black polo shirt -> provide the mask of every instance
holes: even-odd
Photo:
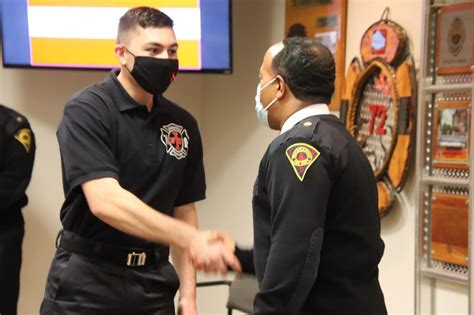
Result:
[[[149,206],[171,216],[175,207],[205,199],[205,178],[204,174],[202,144],[196,120],[185,110],[162,96],[155,97],[152,111],[148,112],[146,106],[138,103],[127,93],[117,79],[118,70],[114,70],[103,83],[93,85],[75,94],[66,104],[57,134],[61,154],[63,181],[65,200],[61,209],[60,218],[65,229],[90,239],[123,246],[140,246],[147,245],[145,241],[121,232],[95,217],[89,209],[81,184],[94,179],[109,177],[117,179],[122,187],[135,195]]]

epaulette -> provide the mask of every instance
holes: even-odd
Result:
[[[13,110],[2,105],[0,105],[0,126],[2,126],[8,136],[12,136],[20,129],[25,128],[29,128],[29,124],[28,120],[24,116]]]
[[[303,120],[299,123],[295,129],[293,136],[299,137],[302,138],[312,139],[314,134],[315,129],[319,122],[320,122],[320,118],[316,116],[312,116]]]

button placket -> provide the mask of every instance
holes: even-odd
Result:
[[[160,131],[156,127],[156,122],[155,124],[156,119],[149,117],[146,121],[144,128],[144,142],[145,150],[147,159],[157,162],[155,161],[159,160],[158,154],[158,150]]]

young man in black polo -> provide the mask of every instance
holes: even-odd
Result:
[[[17,305],[20,283],[20,272],[22,260],[22,245],[24,234],[24,221],[21,209],[28,204],[28,199],[25,192],[30,182],[36,149],[34,136],[27,118],[10,108],[0,105],[0,315],[17,315]]]
[[[180,315],[196,314],[195,297],[195,272],[193,263],[211,270],[225,272],[228,266],[239,269],[237,260],[218,239],[216,233],[198,231],[195,202],[205,198],[205,184],[200,135],[196,121],[188,112],[162,96],[177,74],[178,68],[177,52],[178,48],[171,18],[158,10],[147,7],[132,8],[120,19],[115,54],[120,63],[120,70],[113,71],[105,81],[78,92],[67,102],[57,134],[61,153],[65,201],[61,210],[61,220],[64,228],[58,239],[58,248],[49,273],[40,314],[174,314],[173,298],[179,286],[180,293]],[[168,262],[169,244],[172,251],[176,271]]]
[[[295,37],[274,45],[266,52],[260,70],[260,81],[257,88],[256,105],[257,117],[261,123],[282,133],[271,142],[261,162],[253,193],[254,246],[253,252],[236,249],[232,240],[226,240],[230,248],[235,248],[245,273],[255,270],[261,290],[255,297],[253,314],[263,315],[336,314],[376,315],[387,314],[383,294],[378,281],[378,264],[383,254],[384,244],[380,237],[380,224],[377,206],[377,191],[374,177],[370,164],[358,145],[338,119],[329,113],[328,104],[334,91],[335,65],[331,52],[314,39]]]

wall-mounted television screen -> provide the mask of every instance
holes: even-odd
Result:
[[[0,0],[1,8],[3,64],[7,67],[111,69],[119,66],[114,53],[119,18],[131,7],[146,5],[158,8],[170,16],[174,21],[174,28],[179,46],[178,56],[180,63],[180,70],[192,72],[232,72],[231,41],[231,0],[26,0]]]

